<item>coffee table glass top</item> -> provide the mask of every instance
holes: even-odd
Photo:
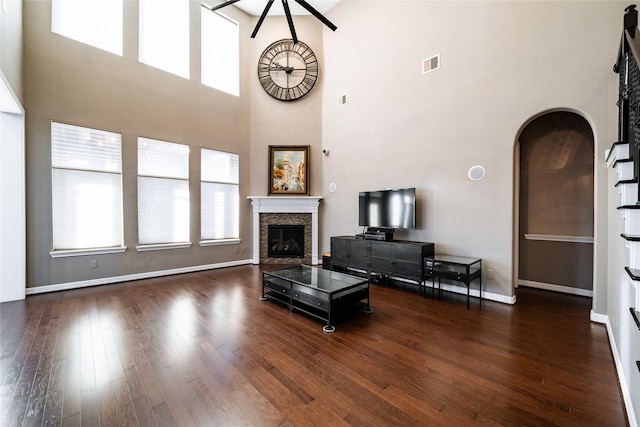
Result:
[[[286,280],[327,293],[334,293],[357,286],[368,283],[368,280],[361,278],[341,273],[309,266],[305,265],[299,265],[280,269],[268,270],[263,272],[264,275],[280,278]]]

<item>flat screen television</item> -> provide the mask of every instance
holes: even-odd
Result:
[[[403,229],[415,229],[416,225],[415,221],[416,215],[416,193],[415,188],[408,188],[404,189],[394,189],[375,191],[367,191],[359,193],[359,225],[365,227]]]

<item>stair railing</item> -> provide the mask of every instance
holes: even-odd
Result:
[[[623,143],[629,143],[629,156],[633,163],[634,176],[632,181],[640,182],[640,69],[638,63],[640,59],[640,31],[638,27],[638,12],[635,5],[630,5],[625,9],[623,33],[616,63],[613,68],[614,72],[619,74],[619,99],[617,103],[619,111],[618,140]],[[638,203],[640,206],[640,185],[638,185]]]

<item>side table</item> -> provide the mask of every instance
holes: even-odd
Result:
[[[475,279],[479,279],[479,290],[480,304],[482,299],[482,259],[464,257],[451,255],[436,255],[425,258],[425,276],[431,276],[433,289],[435,289],[435,278],[438,277],[438,288],[440,292],[442,278],[461,282],[465,284],[467,288],[467,309],[469,309],[470,285]]]

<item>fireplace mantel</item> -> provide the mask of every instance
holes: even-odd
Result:
[[[251,201],[253,209],[252,223],[253,227],[252,243],[252,249],[253,264],[260,264],[260,213],[308,213],[312,215],[312,251],[311,258],[314,265],[319,264],[318,257],[319,238],[318,233],[318,209],[319,203],[322,197],[310,196],[247,196]]]

